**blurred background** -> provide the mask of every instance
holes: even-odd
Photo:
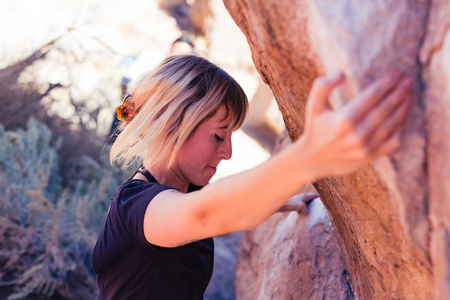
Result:
[[[94,272],[91,267],[91,252],[102,226],[111,198],[120,184],[127,180],[134,170],[121,172],[109,164],[108,155],[115,108],[119,105],[127,88],[141,73],[153,68],[165,57],[171,53],[174,41],[181,37],[190,41],[197,52],[226,70],[242,85],[250,101],[250,111],[245,126],[233,135],[233,157],[219,166],[218,172],[212,180],[249,168],[268,158],[276,146],[286,139],[282,118],[270,89],[262,82],[254,68],[245,38],[231,18],[220,0],[89,0],[72,1],[50,0],[1,0],[0,8],[0,299],[96,299],[97,291]],[[240,233],[217,238],[215,268],[212,281],[205,295],[205,299],[234,299],[232,284],[235,260]]]

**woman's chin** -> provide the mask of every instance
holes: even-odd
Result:
[[[197,186],[203,186],[209,183],[212,177],[213,176],[206,176],[208,177],[204,177],[200,179],[198,179],[191,181],[191,183]]]
[[[196,173],[198,174],[195,175],[203,175],[201,176],[193,176],[190,178],[190,182],[195,185],[198,186],[203,186],[209,183],[211,179],[215,174],[216,172],[216,168],[211,167],[207,166],[204,170],[203,174]]]

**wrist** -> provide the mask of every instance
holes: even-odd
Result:
[[[307,183],[311,183],[317,180],[326,175],[319,156],[307,142],[302,135],[298,140],[294,142],[292,149],[293,155],[294,165],[302,169],[296,173],[300,176],[302,176],[301,180],[306,180]]]

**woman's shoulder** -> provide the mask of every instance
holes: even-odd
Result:
[[[115,197],[118,200],[118,204],[122,204],[128,200],[132,199],[136,199],[143,198],[147,200],[151,200],[155,196],[162,191],[169,189],[174,189],[174,188],[166,185],[160,184],[156,182],[150,182],[138,179],[131,179],[123,184],[119,187]]]
[[[112,200],[109,213],[111,219],[116,220],[113,222],[120,222],[129,233],[140,241],[145,241],[145,237],[141,231],[143,225],[144,215],[148,204],[153,200],[156,195],[165,190],[172,189],[172,187],[154,182],[149,182],[142,180],[129,180],[120,186]]]

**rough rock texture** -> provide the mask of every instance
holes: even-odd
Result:
[[[450,178],[448,168],[450,152],[448,116],[450,111],[448,103],[450,91],[450,22],[448,18],[450,7],[449,2],[424,0],[406,1],[383,0],[360,2],[348,0],[330,1],[303,0],[299,1],[223,0],[230,13],[247,38],[257,70],[273,91],[285,120],[291,138],[296,139],[303,130],[305,101],[313,80],[317,75],[343,70],[348,80],[331,98],[336,106],[346,101],[381,74],[390,69],[398,69],[416,80],[415,93],[416,101],[407,124],[402,148],[392,155],[384,157],[348,176],[324,178],[315,183],[335,229],[355,297],[361,299],[450,299],[450,188],[445,184]],[[275,272],[269,281],[280,288],[296,289],[290,285],[283,285],[287,277],[304,278],[304,270]],[[262,241],[256,241],[262,247],[268,247],[272,240],[290,239],[292,228],[285,231],[273,231]],[[252,279],[257,287],[261,282],[265,266],[260,264]],[[293,241],[293,254],[303,250]],[[243,291],[238,286],[244,279],[237,276],[236,290]],[[308,234],[305,230],[297,237],[299,241]],[[346,298],[337,289],[336,298]],[[313,294],[311,298],[321,298],[320,294]],[[268,253],[265,260],[272,259]],[[311,248],[318,246],[311,242]],[[257,243],[253,240],[244,243]]]
[[[426,35],[420,51],[420,62],[423,67],[421,75],[425,85],[424,98],[427,139],[427,161],[428,165],[427,172],[428,180],[429,216],[431,229],[430,234],[430,254],[433,267],[435,294],[436,299],[450,299],[450,187],[448,183],[450,176],[450,142],[449,138],[450,128],[449,120],[450,116],[449,102],[450,94],[450,1],[432,1],[429,13]]]
[[[287,213],[277,213],[266,222],[254,230],[246,232],[241,242],[238,259],[238,267],[236,271],[235,291],[238,299],[353,299],[349,285],[344,263],[333,226],[320,199],[315,199],[309,206],[309,211],[306,217],[295,212]]]

